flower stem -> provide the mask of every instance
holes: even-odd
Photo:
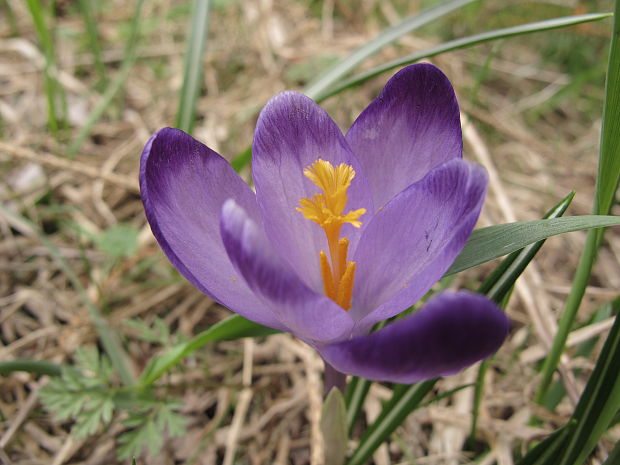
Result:
[[[338,388],[344,395],[346,384],[346,375],[338,371],[329,364],[328,362],[324,361],[325,368],[324,371],[324,395],[326,395],[330,392],[333,387]]]

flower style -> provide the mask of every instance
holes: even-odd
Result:
[[[486,297],[468,292],[445,292],[431,298],[420,310],[373,333],[368,333],[375,323],[395,316],[419,300],[442,277],[465,244],[477,220],[486,193],[487,175],[482,166],[462,160],[462,141],[458,105],[451,84],[442,72],[428,63],[408,66],[392,77],[381,94],[362,113],[344,136],[330,117],[310,99],[297,92],[282,92],[271,99],[260,114],[254,136],[252,165],[255,194],[222,157],[180,130],[164,128],[152,136],[142,153],[140,175],[141,194],[152,231],[172,264],[197,288],[231,310],[258,323],[292,333],[314,347],[330,367],[339,372],[384,381],[407,383],[454,373],[496,352],[508,333],[508,321],[503,312]]]

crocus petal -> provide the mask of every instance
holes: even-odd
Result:
[[[453,374],[495,352],[501,345],[508,333],[509,323],[504,313],[491,301],[482,295],[465,292],[452,293],[446,292],[434,297],[420,310],[413,315],[389,325],[380,331],[343,342],[319,346],[319,351],[326,361],[339,371],[373,380],[403,383],[412,383],[426,379]]]
[[[312,197],[321,191],[303,174],[303,170],[320,158],[335,165],[343,163],[353,166],[356,174],[348,191],[349,197],[345,212],[362,208],[372,211],[370,196],[364,173],[341,132],[330,116],[310,99],[302,94],[294,92],[283,92],[272,98],[261,112],[257,124],[253,146],[253,176],[264,225],[269,240],[280,250],[285,251],[285,258],[308,285],[317,291],[322,289],[319,261],[319,250],[328,250],[323,231],[317,224],[304,218],[296,209],[302,197]],[[354,250],[360,230],[348,225],[343,225],[342,234],[351,240],[350,250]],[[368,213],[360,218],[363,223]]]
[[[232,198],[223,205],[221,217],[221,233],[224,245],[233,264],[253,291],[261,296],[281,323],[291,332],[302,339],[308,340],[329,341],[348,335],[353,325],[353,320],[347,312],[326,297],[313,291],[305,284],[298,277],[275,251],[262,230]]]
[[[357,264],[352,310],[354,319],[360,321],[359,330],[364,331],[378,321],[386,319],[399,313],[420,299],[450,266],[464,245],[476,222],[485,196],[487,181],[486,171],[480,165],[459,159],[454,159],[434,169],[427,176],[392,199],[383,209],[378,211],[365,229],[353,259]]]
[[[165,128],[156,133],[147,143],[141,157],[140,178],[141,194],[147,217],[154,235],[171,263],[195,286],[210,297],[236,312],[256,322],[278,329],[283,329],[283,325],[276,320],[269,310],[237,275],[222,244],[219,231],[219,218],[222,205],[226,199],[233,198],[249,212],[258,212],[254,194],[223,158],[213,151],[180,130]]]
[[[451,159],[462,157],[462,139],[458,104],[451,83],[439,69],[430,64],[409,65],[390,79],[381,93],[361,114],[347,133],[346,138],[363,167],[372,190],[375,208],[386,204],[392,197],[423,177],[435,167]]]

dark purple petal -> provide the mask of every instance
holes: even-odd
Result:
[[[435,167],[451,159],[462,156],[462,139],[458,105],[452,85],[444,74],[433,65],[424,63],[409,66],[401,70],[389,80],[382,92],[360,115],[346,135],[346,139],[363,167],[372,190],[375,208],[386,204],[392,197],[423,177]]]
[[[224,204],[221,217],[221,233],[224,244],[231,260],[252,290],[262,297],[278,320],[292,333],[305,340],[329,341],[349,335],[354,322],[348,313],[322,294],[316,293],[300,280],[287,263],[283,261],[267,239],[261,228],[248,216],[244,210],[231,199]]]
[[[503,312],[491,301],[484,296],[467,292],[450,293],[446,292],[432,298],[424,307],[413,315],[389,325],[377,332],[342,342],[319,346],[319,351],[325,360],[337,370],[349,374],[373,380],[403,383],[412,383],[426,379],[453,374],[492,354],[500,347],[508,333],[509,321]]]
[[[427,176],[392,199],[383,209],[378,211],[365,229],[353,259],[357,264],[352,310],[353,319],[359,322],[359,331],[365,331],[376,322],[398,314],[421,298],[449,267],[463,247],[473,228],[479,215],[486,191],[487,181],[486,172],[482,166],[459,159],[454,159],[434,169]]]
[[[372,211],[370,195],[363,172],[340,130],[327,113],[306,96],[293,92],[283,92],[272,98],[261,112],[257,124],[253,146],[253,175],[266,233],[270,240],[285,257],[301,278],[316,291],[322,289],[318,252],[328,249],[323,231],[317,224],[306,219],[296,209],[302,197],[311,197],[321,191],[303,174],[304,169],[319,159],[328,161],[335,165],[346,162],[357,171],[350,188],[346,211],[362,208]],[[345,224],[341,233],[351,239],[350,251],[354,249],[360,230]],[[368,213],[360,218],[363,223],[369,215]]]
[[[258,219],[255,195],[224,159],[216,153],[180,130],[165,128],[156,133],[147,143],[141,157],[140,178],[141,194],[147,217],[154,235],[171,263],[195,286],[203,292],[230,309],[256,322],[282,330],[283,326],[274,318],[269,308],[252,292],[234,269],[223,246],[219,231],[219,220],[222,205],[226,199],[232,198]]]

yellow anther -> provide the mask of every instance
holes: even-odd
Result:
[[[349,241],[346,237],[340,238],[341,227],[347,223],[357,228],[361,227],[362,223],[359,219],[367,211],[363,208],[343,213],[348,199],[347,192],[355,175],[355,171],[352,166],[342,163],[335,167],[328,161],[320,159],[304,169],[304,175],[323,191],[310,197],[301,198],[297,210],[302,213],[305,219],[313,221],[323,228],[326,236],[331,261],[331,265],[325,252],[320,250],[320,267],[324,285],[324,294],[346,310],[350,309],[354,282],[355,263],[347,261]]]
[[[337,299],[336,298],[336,291],[333,278],[332,273],[329,262],[327,256],[324,251],[320,251],[320,265],[324,286],[324,292],[327,297],[333,300]]]
[[[345,237],[338,240],[338,251],[337,255],[338,261],[335,267],[334,271],[335,281],[338,282],[341,280],[342,276],[345,272],[347,265],[347,257],[349,241],[348,238]]]
[[[355,270],[355,262],[348,262],[346,269],[339,283],[337,292],[336,303],[344,309],[349,310],[351,306],[351,302],[353,289]]]
[[[362,224],[358,219],[367,211],[362,208],[342,215],[348,199],[347,191],[355,175],[354,169],[349,165],[342,163],[335,168],[330,162],[319,159],[304,170],[304,175],[322,190],[323,194],[316,194],[311,198],[305,197],[299,200],[299,206],[295,209],[303,214],[304,218],[315,222],[324,228],[329,225],[341,225],[347,223],[359,228]]]

